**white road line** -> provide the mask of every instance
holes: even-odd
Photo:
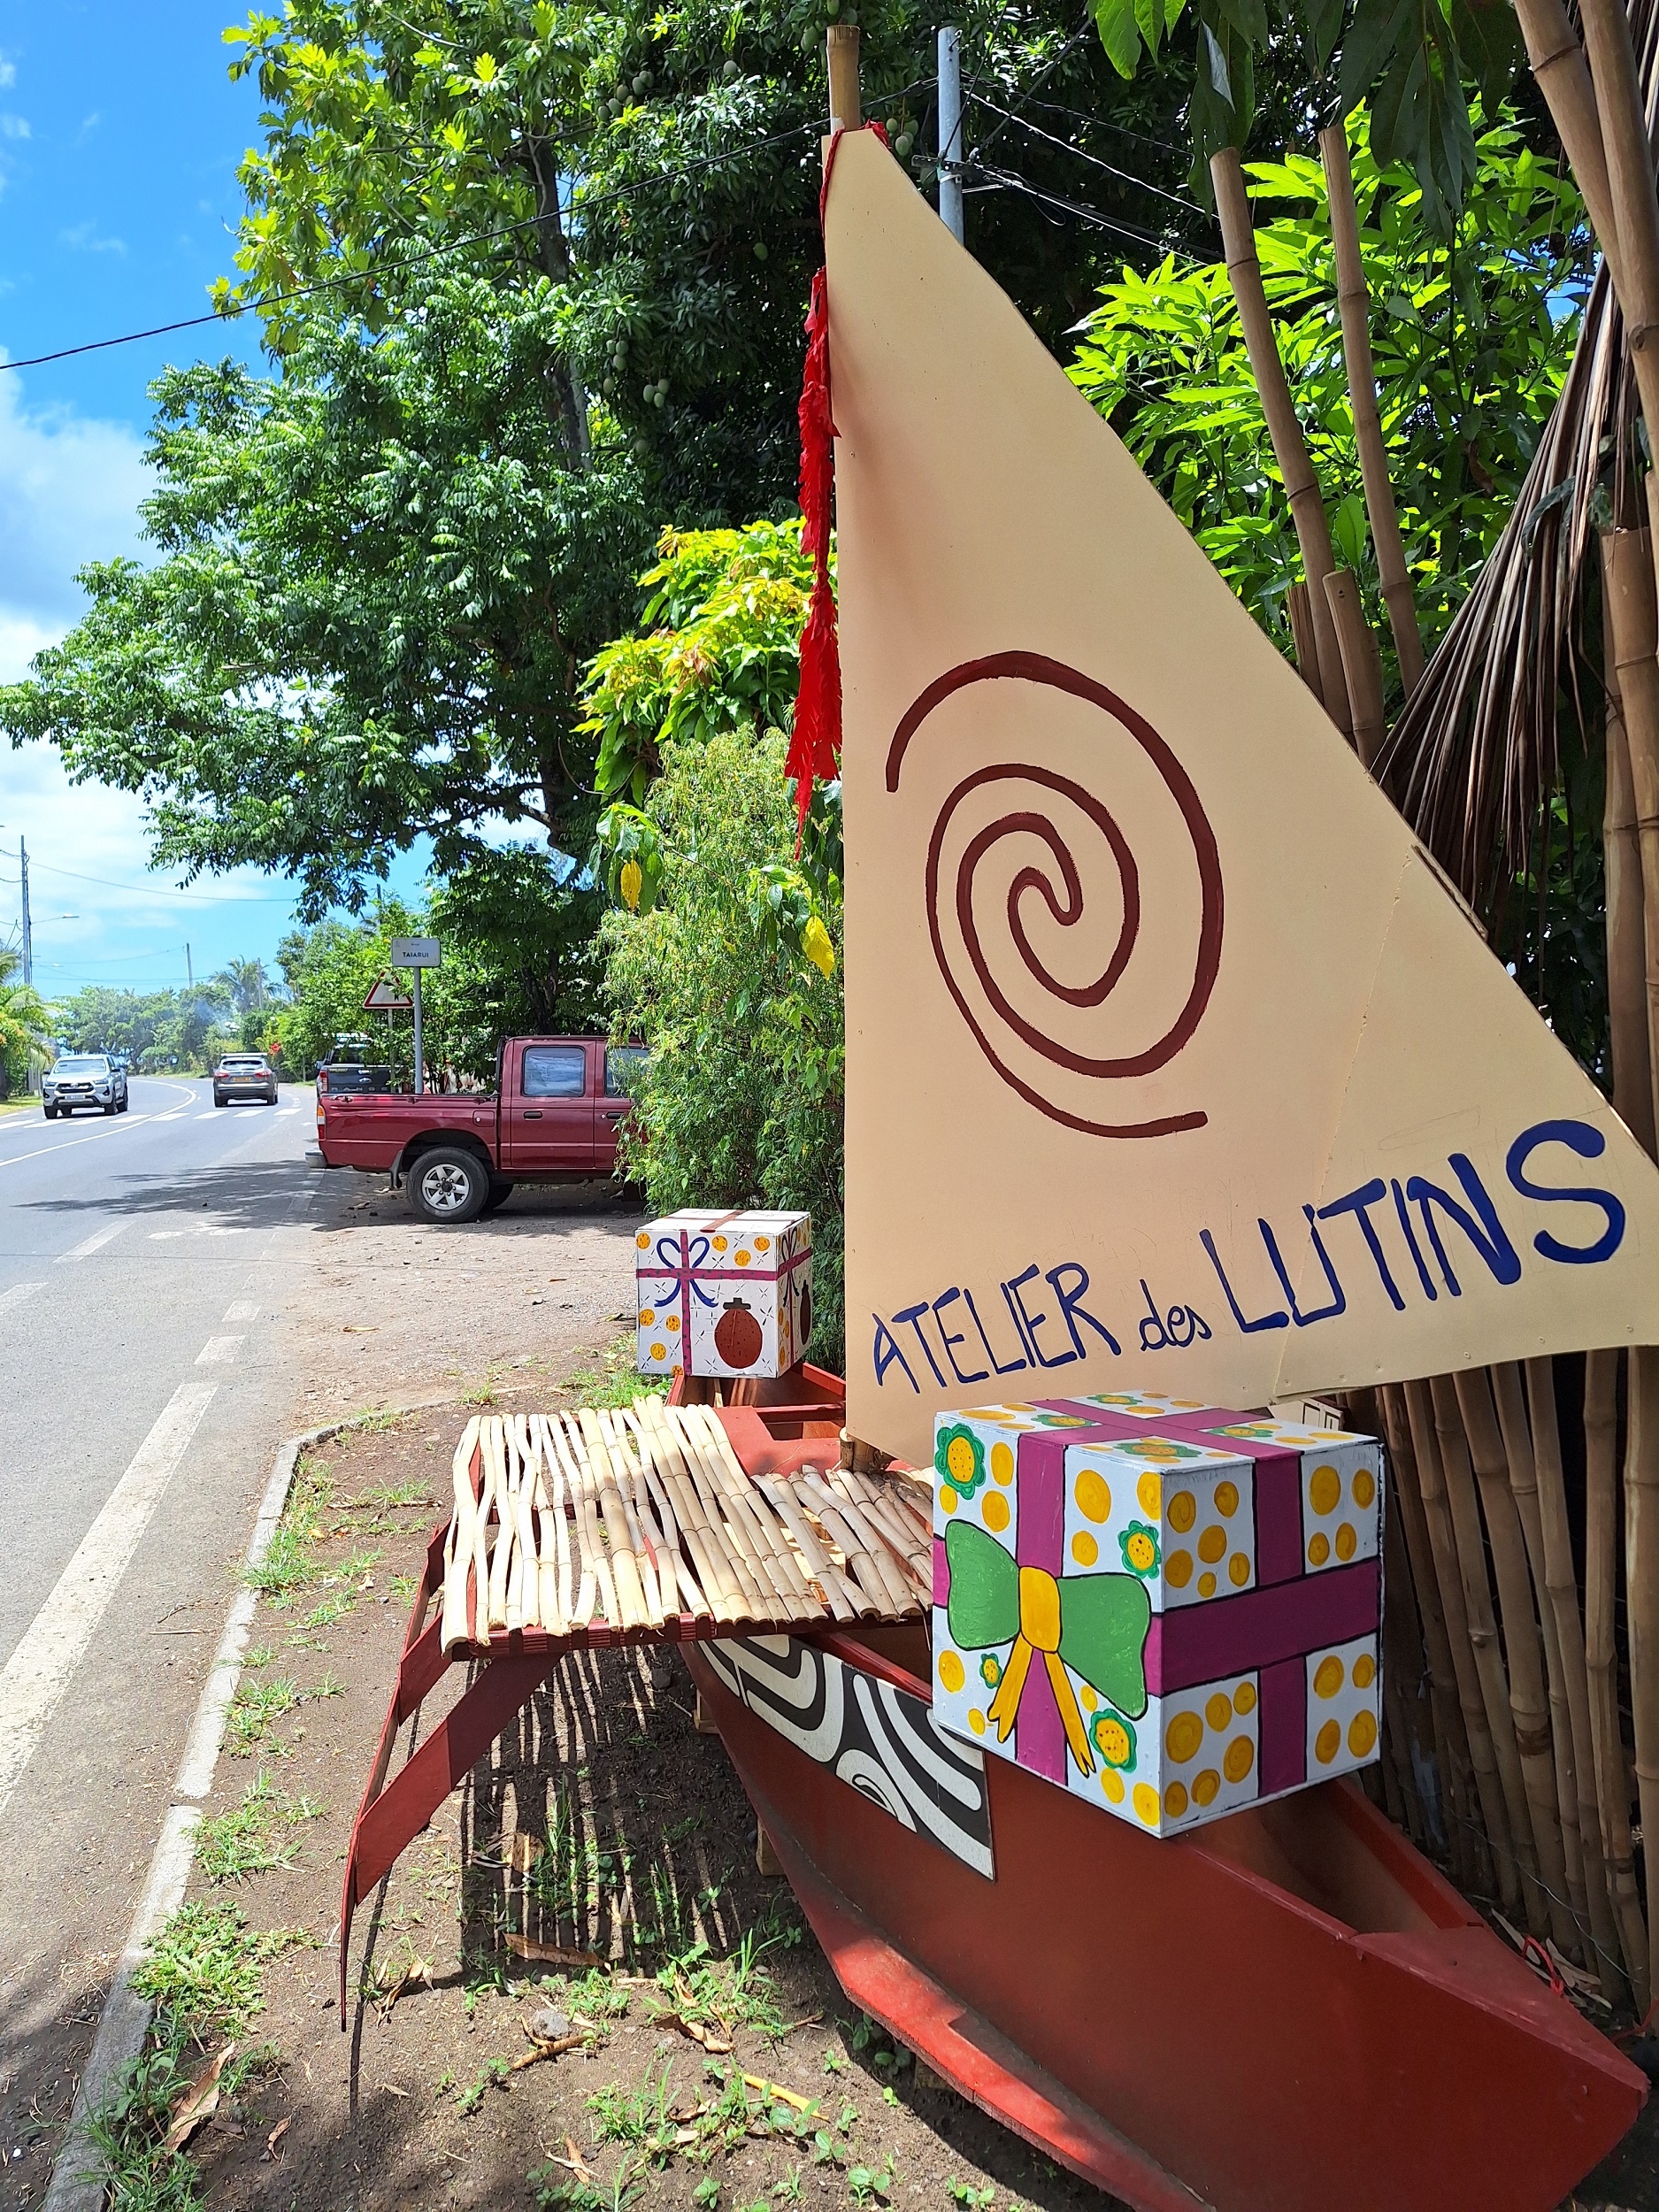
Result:
[[[0,1168],[69,1148],[88,1142],[100,1141],[153,1120],[172,1117],[129,1116],[82,1138],[68,1139],[28,1152],[0,1157]]]
[[[258,1305],[254,1302],[240,1301],[233,1303],[227,1310],[223,1317],[225,1324],[250,1324],[257,1319],[259,1310]]]
[[[0,1294],[0,1314],[23,1302],[32,1293],[44,1286],[42,1283],[27,1282],[15,1285]]]
[[[0,1673],[0,1810],[36,1750],[48,1723],[85,1654],[134,1552],[218,1386],[214,1382],[189,1381],[179,1385]]]
[[[123,1221],[106,1227],[85,1240],[82,1243],[58,1256],[58,1263],[77,1261],[88,1256],[110,1242],[120,1233],[127,1224]]]
[[[210,1337],[196,1358],[196,1364],[200,1365],[231,1363],[245,1340],[241,1334]]]
[[[204,1112],[199,1113],[194,1118],[198,1120],[214,1120],[219,1109],[214,1108]]]

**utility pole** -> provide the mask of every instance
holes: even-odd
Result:
[[[26,838],[19,834],[21,893],[22,982],[25,988],[32,987],[32,935],[29,894],[28,864]]]
[[[939,141],[939,212],[958,244],[964,240],[964,201],[961,174],[964,152],[960,68],[960,32],[956,27],[941,27],[937,35]]]
[[[189,993],[194,995],[194,983],[190,946],[187,941],[185,948],[187,961],[187,987]]]

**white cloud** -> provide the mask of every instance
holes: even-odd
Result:
[[[8,88],[15,84],[17,73],[15,64],[0,53],[0,89]]]
[[[126,242],[119,237],[97,235],[94,223],[88,220],[58,233],[58,244],[71,250],[96,253],[111,253],[124,256],[127,250]]]
[[[63,634],[84,603],[73,575],[88,561],[139,553],[137,506],[150,484],[139,437],[127,426],[87,419],[62,408],[30,410],[18,374],[0,373],[0,674],[13,680],[33,651]]]
[[[15,140],[27,140],[32,135],[28,121],[23,116],[9,113],[0,113],[0,136]]]

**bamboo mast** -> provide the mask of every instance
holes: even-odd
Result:
[[[1616,1109],[1651,1157],[1656,1146],[1650,1050],[1641,841],[1614,643],[1610,583],[1604,581],[1603,623],[1607,700],[1604,721],[1605,783],[1603,846],[1609,1020]],[[1605,578],[1609,550],[1606,538],[1601,541]]]
[[[1540,1639],[1518,1507],[1511,1486],[1510,1471],[1486,1371],[1476,1368],[1455,1376],[1455,1395],[1479,1491],[1496,1582],[1515,1737],[1550,1931],[1558,1947],[1571,1948],[1578,1939],[1570,1905],[1549,1716],[1541,1657]]]
[[[1569,1707],[1573,1749],[1573,1767],[1589,1923],[1603,1994],[1615,2002],[1620,1989],[1619,1942],[1602,1840],[1585,1640],[1572,1552],[1555,1402],[1553,1361],[1546,1356],[1527,1362],[1526,1380],[1536,1468],[1546,1587],[1555,1620]]]
[[[1586,1645],[1593,1741],[1604,1855],[1609,1868],[1616,1921],[1638,2011],[1645,2014],[1650,2000],[1647,1939],[1634,1878],[1627,1781],[1619,1726],[1615,1623],[1617,1510],[1617,1352],[1601,1349],[1586,1355],[1584,1419],[1586,1458]]]
[[[1530,65],[1550,112],[1586,206],[1617,294],[1622,294],[1621,266],[1606,152],[1594,88],[1582,47],[1562,0],[1515,0],[1516,12],[1525,43]]]
[[[1586,1963],[1593,1962],[1575,1773],[1571,1719],[1557,1621],[1549,1592],[1540,1500],[1537,1465],[1520,1369],[1510,1362],[1492,1370],[1492,1379],[1512,1494],[1521,1525],[1543,1635],[1556,1794],[1567,1894]]]
[[[1376,639],[1364,613],[1357,580],[1347,569],[1334,568],[1324,577],[1324,591],[1336,633],[1352,716],[1354,745],[1363,765],[1369,770],[1386,741],[1386,731],[1382,668]]]
[[[1659,643],[1650,532],[1616,529],[1602,535],[1603,572],[1624,733],[1626,737],[1640,859],[1643,926],[1644,1022],[1647,1050],[1648,1082],[1647,1128],[1659,1125],[1659,1103],[1654,1084],[1659,1074],[1659,664],[1654,657]],[[1617,946],[1622,956],[1634,933],[1626,908],[1617,918],[1624,933]],[[1633,979],[1621,991],[1621,1021],[1629,1025]],[[1615,919],[1609,902],[1609,967],[1615,948],[1611,932]],[[1609,998],[1615,982],[1609,972]]]
[[[1394,1384],[1379,1392],[1389,1451],[1392,1492],[1417,1593],[1428,1666],[1430,1706],[1453,1865],[1464,1886],[1490,1886],[1490,1870],[1479,1866],[1477,1809],[1473,1774],[1458,1696],[1456,1678],[1424,1509],[1403,1390]]]
[[[1414,1453],[1471,1762],[1501,1901],[1511,1915],[1521,1908],[1517,1861],[1510,1847],[1510,1828],[1470,1628],[1458,1552],[1446,1490],[1432,1400],[1427,1382],[1411,1381],[1404,1386]]]
[[[1537,1859],[1513,1712],[1494,1610],[1471,1464],[1452,1377],[1432,1378],[1430,1387],[1441,1468],[1464,1595],[1470,1640],[1490,1732],[1529,1928],[1541,1938],[1549,1925],[1538,1879]]]
[[[1425,659],[1389,472],[1377,398],[1376,380],[1369,332],[1369,297],[1361,250],[1358,215],[1344,121],[1340,120],[1318,134],[1325,179],[1336,269],[1338,298],[1351,408],[1373,547],[1405,695],[1409,698],[1424,672]],[[1349,691],[1354,702],[1356,744],[1360,738],[1360,703],[1349,672]]]
[[[1337,635],[1325,593],[1324,580],[1336,566],[1319,488],[1280,359],[1254,242],[1253,227],[1239,150],[1228,146],[1212,156],[1210,168],[1227,272],[1274,452],[1296,530],[1308,588],[1308,605],[1316,642],[1320,695],[1327,712],[1345,735],[1351,735],[1352,723]]]

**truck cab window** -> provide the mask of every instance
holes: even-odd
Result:
[[[522,1092],[527,1097],[557,1098],[581,1097],[586,1092],[586,1054],[581,1047],[526,1047],[523,1057]]]
[[[604,1087],[606,1095],[611,1097],[631,1097],[637,1070],[649,1056],[641,1048],[619,1047],[607,1048]]]

